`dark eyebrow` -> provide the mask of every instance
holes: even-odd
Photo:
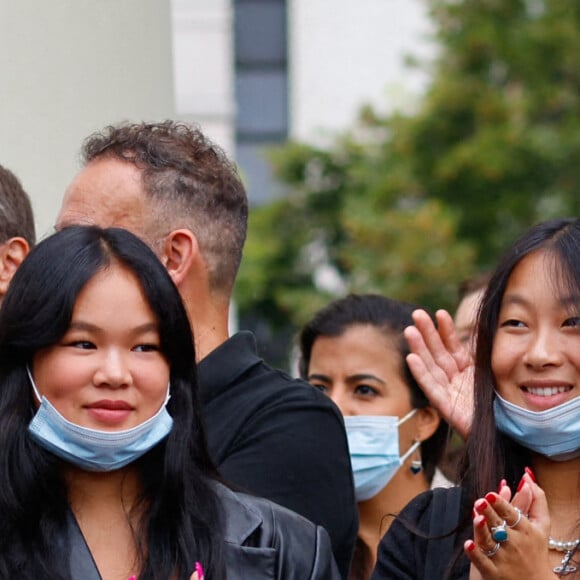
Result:
[[[529,301],[517,294],[504,294],[504,296],[502,299],[501,306],[519,305],[524,306],[529,306]]]
[[[319,380],[325,382],[331,382],[331,380],[329,376],[318,374],[312,374],[308,375],[307,380]]]
[[[349,381],[354,381],[373,380],[378,382],[384,385],[387,383],[375,375],[360,373],[362,374],[357,374],[349,376],[347,379]]]
[[[580,296],[576,295],[572,296],[569,296],[560,298],[560,302],[564,307],[568,308],[572,307],[577,306],[580,304]]]
[[[369,374],[361,373],[348,376],[347,381],[351,382],[355,381],[372,380],[376,381],[384,385],[387,383],[375,375]],[[308,374],[308,380],[319,380],[325,382],[332,382],[329,376],[319,374]]]
[[[526,307],[530,307],[530,301],[518,294],[509,294],[503,296],[501,307],[513,305],[518,305]],[[558,302],[562,307],[567,308],[578,305],[579,301],[580,301],[578,296],[566,296],[558,298]]]
[[[96,332],[102,331],[102,328],[98,327],[98,326],[91,323],[80,320],[72,321],[69,327],[69,330],[80,330]],[[131,332],[136,335],[145,333],[153,331],[154,332],[158,332],[158,325],[154,322],[148,322],[131,329]]]

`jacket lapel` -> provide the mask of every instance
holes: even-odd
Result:
[[[251,537],[263,525],[263,518],[260,512],[240,494],[236,494],[224,486],[216,483],[216,491],[225,514],[225,550],[227,574],[228,580],[272,580],[277,578],[277,554],[275,548],[265,547],[254,547],[245,543],[252,544]],[[68,530],[70,546],[70,563],[71,577],[86,580],[102,580],[100,575],[72,512],[68,514]]]
[[[71,578],[87,580],[103,580],[97,568],[91,553],[88,547],[72,511],[67,511],[68,537],[70,548],[70,556],[69,565]]]
[[[221,484],[216,484],[216,491],[221,503],[225,518],[225,533],[228,580],[246,580],[250,577],[254,580],[271,580],[277,578],[277,553],[274,548],[266,547],[252,546],[251,536],[264,524],[262,514],[241,494],[236,494]]]

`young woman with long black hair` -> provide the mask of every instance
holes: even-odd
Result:
[[[572,218],[544,222],[532,228],[515,243],[497,267],[489,283],[479,313],[475,365],[475,397],[474,416],[462,466],[463,479],[460,490],[449,490],[444,502],[435,501],[429,491],[409,504],[380,544],[373,580],[424,578],[549,580],[556,577],[580,578],[577,548],[580,544],[580,219]]]
[[[125,230],[78,226],[65,229],[38,244],[16,273],[0,313],[0,578],[126,580],[130,578],[165,580],[182,579],[212,580],[338,578],[325,531],[306,520],[267,501],[234,492],[220,482],[207,453],[197,390],[194,346],[186,312],[177,291],[163,265],[143,242]]]

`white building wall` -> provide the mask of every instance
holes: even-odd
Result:
[[[405,55],[410,53],[427,59],[435,50],[427,38],[431,32],[424,0],[287,0],[288,23],[289,85],[289,116],[291,137],[308,141],[317,141],[351,127],[362,104],[371,103],[381,111],[412,104],[424,88],[428,76],[423,72],[409,69],[404,63]],[[172,0],[173,12],[175,85],[177,114],[182,118],[199,123],[206,132],[233,156],[235,151],[235,103],[233,19],[234,15],[233,0]],[[250,187],[263,176],[250,174],[254,166],[246,164],[242,169]],[[256,0],[251,3],[256,10],[269,8],[268,4]],[[278,189],[272,185],[264,188],[274,194]]]
[[[83,138],[108,124],[124,120],[156,120],[175,116],[172,61],[170,0],[0,0],[0,162],[18,175],[32,199],[39,238],[51,230],[66,186],[78,168],[78,151]]]
[[[108,124],[124,120],[155,120],[172,117],[196,122],[232,155],[235,150],[234,108],[233,0],[50,0],[0,0],[0,163],[14,171],[32,197],[39,236],[50,232],[65,188],[78,168],[78,153],[82,138]],[[426,76],[408,71],[402,64],[405,52],[426,55],[433,49],[424,39],[429,32],[423,0],[288,0],[290,83],[290,124],[292,137],[309,140],[350,127],[362,103],[369,102],[382,109],[409,101],[407,94],[420,92]]]
[[[362,104],[369,103],[381,111],[408,105],[424,88],[427,78],[425,73],[408,69],[404,64],[405,55],[409,53],[426,58],[433,54],[434,48],[428,37],[431,31],[424,0],[315,0],[288,0],[289,23],[290,71],[291,101],[290,112],[292,137],[311,142],[351,127]]]
[[[235,103],[234,90],[233,11],[232,0],[172,0],[173,44],[176,109],[177,115],[182,119],[199,124],[206,134],[222,147],[231,155],[234,150],[234,121]]]

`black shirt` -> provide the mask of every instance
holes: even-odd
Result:
[[[202,360],[198,367],[205,422],[210,454],[223,477],[241,489],[266,498],[294,511],[326,529],[331,537],[333,552],[342,576],[346,579],[356,537],[358,522],[349,454],[342,416],[332,401],[309,384],[270,367],[257,355],[255,340],[251,332],[244,331],[233,336]]]

